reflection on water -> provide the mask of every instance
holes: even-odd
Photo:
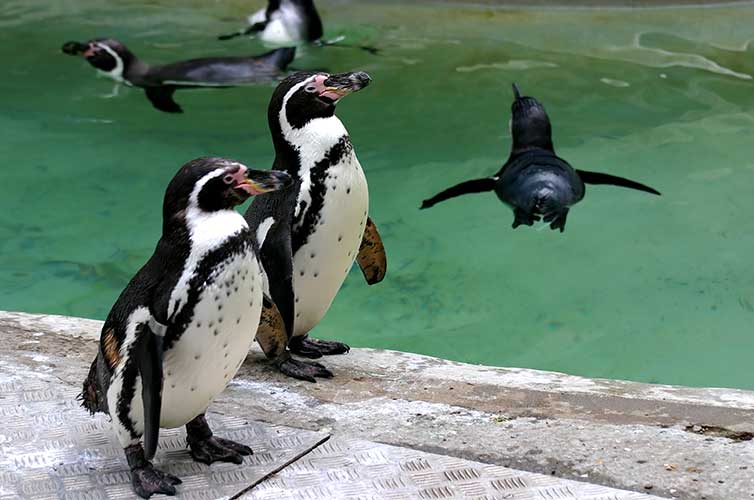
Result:
[[[408,350],[470,362],[557,370],[578,374],[671,383],[754,388],[750,357],[753,351],[754,279],[751,261],[754,233],[752,118],[754,61],[749,45],[753,8],[552,11],[433,7],[333,0],[320,2],[330,35],[381,47],[380,57],[349,49],[304,49],[296,68],[364,69],[374,77],[370,88],[343,101],[338,112],[349,129],[370,183],[372,216],[379,225],[389,253],[390,271],[384,284],[369,288],[354,270],[316,334],[366,346]],[[272,151],[265,118],[272,85],[215,91],[183,91],[184,116],[155,113],[138,89],[123,88],[111,98],[112,82],[95,78],[88,64],[59,54],[62,41],[108,35],[122,39],[144,60],[162,62],[204,55],[259,53],[263,48],[248,40],[217,43],[213,35],[233,30],[250,8],[247,1],[68,1],[12,0],[0,4],[0,52],[6,68],[0,83],[0,152],[4,161],[0,201],[0,308],[103,318],[130,276],[151,253],[159,233],[162,192],[180,164],[199,155],[229,155],[260,169],[271,165]],[[587,198],[573,209],[563,235],[539,228],[510,230],[511,215],[491,194],[459,198],[425,212],[417,210],[422,199],[457,181],[496,172],[507,153],[510,82],[543,100],[553,120],[557,152],[578,168],[604,171],[646,182],[664,192],[662,199],[606,186],[590,186]]]

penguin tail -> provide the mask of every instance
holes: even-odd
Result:
[[[290,47],[285,47],[276,49],[269,53],[270,60],[280,71],[284,71],[290,64],[295,58],[297,48],[294,46]]]
[[[81,406],[87,410],[93,415],[98,412],[106,412],[107,410],[103,394],[99,391],[98,376],[98,369],[99,357],[98,355],[92,363],[88,374],[83,383],[82,392],[77,396],[77,400],[81,402]]]

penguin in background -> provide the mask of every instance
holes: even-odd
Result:
[[[346,353],[350,348],[343,343],[310,338],[308,334],[323,318],[356,259],[369,285],[379,283],[385,276],[387,264],[384,246],[376,226],[369,217],[369,196],[367,182],[346,128],[336,115],[336,106],[342,98],[367,86],[371,80],[368,74],[361,72],[335,74],[300,72],[286,78],[275,90],[268,109],[268,120],[276,155],[272,168],[289,173],[294,180],[292,188],[255,199],[245,215],[251,229],[255,232],[272,303],[266,304],[257,338],[264,352],[285,375],[313,382],[316,377],[332,378],[332,373],[320,363],[295,360],[290,353],[313,359],[326,355]]]
[[[373,54],[378,54],[378,49],[366,46],[354,46],[339,43],[340,39],[332,41],[326,41],[322,39],[324,34],[322,21],[313,0],[268,0],[266,7],[259,10],[247,18],[248,27],[233,33],[218,36],[218,40],[227,40],[242,36],[254,36],[259,38],[264,44],[271,45],[314,44],[320,46],[326,46],[350,48],[358,48]]]
[[[537,221],[542,220],[554,230],[564,231],[567,217],[570,207],[582,200],[585,194],[585,184],[606,184],[638,190],[653,194],[660,195],[655,189],[635,181],[608,174],[575,169],[566,161],[555,154],[550,120],[542,104],[533,97],[522,96],[516,84],[513,84],[514,100],[511,107],[512,113],[510,124],[512,143],[510,156],[498,173],[490,177],[466,181],[445,190],[422,202],[421,209],[429,208],[445,200],[467,194],[494,191],[501,201],[512,208],[514,213],[513,229],[523,225],[531,226]]]
[[[258,56],[234,57],[209,57],[185,60],[162,65],[150,65],[137,58],[124,44],[117,40],[102,38],[81,42],[72,41],[64,44],[61,50],[66,54],[83,57],[102,74],[119,83],[144,88],[147,97],[155,108],[161,111],[171,113],[183,113],[182,107],[172,99],[174,92],[179,89],[192,88],[220,88],[274,81],[280,78],[295,56],[296,47],[279,48]]]
[[[103,326],[98,353],[83,384],[82,405],[92,413],[103,412],[109,414],[131,471],[133,489],[142,499],[158,493],[174,495],[181,479],[157,469],[150,463],[156,452],[160,427],[173,428],[185,425],[191,455],[197,461],[208,464],[218,461],[240,464],[252,451],[248,446],[214,436],[205,418],[206,409],[215,397],[223,391],[242,363],[254,339],[263,304],[263,284],[253,236],[244,219],[234,207],[252,196],[282,189],[290,184],[291,177],[284,172],[251,170],[237,162],[220,158],[199,158],[186,163],[169,183],[164,198],[162,235],[152,256],[128,284],[114,304]]]

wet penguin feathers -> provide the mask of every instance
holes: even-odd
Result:
[[[514,100],[511,105],[511,119],[510,124],[512,143],[509,158],[495,175],[485,178],[465,181],[424,200],[420,208],[425,209],[448,199],[467,194],[494,191],[501,201],[514,210],[514,229],[520,225],[530,225],[539,220],[549,223],[551,228],[563,231],[569,208],[584,198],[586,184],[601,184],[618,186],[660,195],[658,191],[639,182],[608,174],[575,169],[565,160],[556,156],[552,139],[552,126],[545,108],[536,98],[523,95],[518,86],[514,82],[513,87]]]

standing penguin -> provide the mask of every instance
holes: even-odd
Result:
[[[161,111],[173,113],[183,113],[182,107],[172,99],[174,92],[179,89],[208,87],[221,88],[277,80],[295,56],[295,47],[279,48],[258,56],[230,57],[209,57],[185,60],[163,65],[149,65],[139,59],[122,43],[113,39],[94,39],[83,43],[74,41],[66,42],[62,47],[63,52],[70,55],[82,55],[89,63],[103,74],[117,82],[132,86],[144,88],[147,97],[155,108]]]
[[[314,377],[332,377],[331,373],[319,363],[294,361],[285,347],[287,343],[292,353],[312,358],[348,352],[349,347],[343,343],[311,339],[307,335],[323,318],[356,259],[370,285],[380,282],[386,273],[386,257],[379,233],[368,216],[369,199],[367,181],[343,123],[335,115],[336,105],[340,99],[367,86],[371,81],[368,74],[362,72],[335,74],[301,72],[288,77],[275,90],[268,109],[268,120],[276,155],[273,168],[290,174],[295,182],[291,189],[256,199],[244,216],[255,232],[271,298],[283,320],[275,320],[278,311],[264,312],[258,339],[267,356],[272,359],[283,373],[299,379],[314,381]]]
[[[494,191],[502,202],[510,206],[514,212],[513,229],[523,224],[530,226],[541,219],[553,229],[558,229],[563,232],[570,207],[584,198],[586,184],[607,184],[639,190],[660,195],[655,189],[631,180],[607,174],[573,169],[570,164],[556,155],[553,146],[550,120],[543,106],[534,97],[522,97],[518,88],[514,83],[514,98],[510,125],[513,141],[509,159],[495,176],[467,181],[447,189],[424,201],[421,208],[429,208],[447,199],[466,194]]]
[[[195,460],[208,464],[217,461],[239,463],[253,451],[247,446],[214,436],[204,417],[208,405],[225,388],[244,360],[255,335],[263,302],[262,277],[251,233],[244,218],[233,208],[253,195],[281,189],[290,183],[290,176],[282,172],[250,170],[240,163],[219,158],[199,158],[184,165],[170,182],[164,198],[162,235],[152,256],[129,283],[117,300],[103,326],[98,353],[83,384],[82,405],[91,412],[109,413],[131,470],[133,490],[144,499],[158,493],[174,495],[180,479],[154,468],[150,461],[156,452],[159,429],[186,426],[188,445]]]

